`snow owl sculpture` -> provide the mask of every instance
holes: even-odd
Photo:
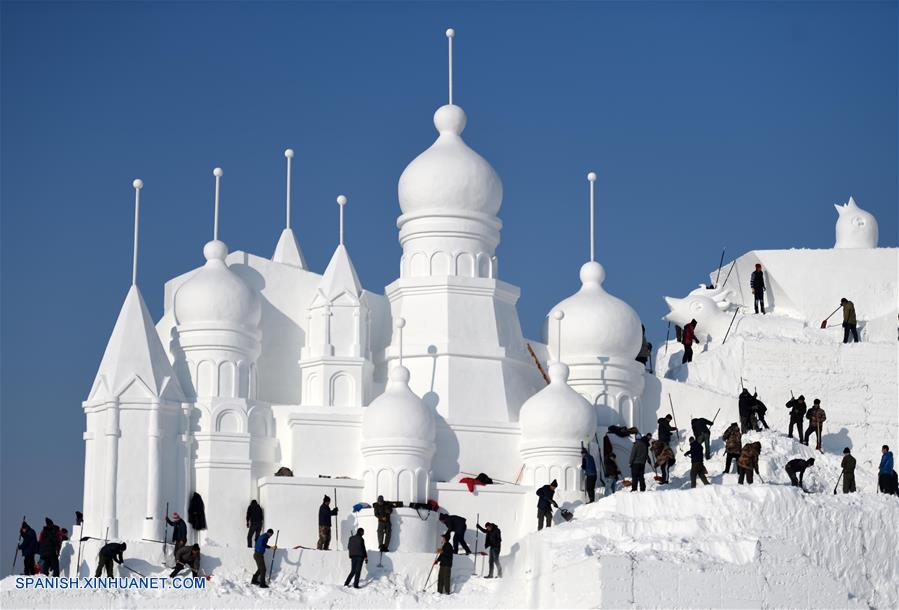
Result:
[[[838,212],[838,219],[835,226],[836,239],[834,248],[876,248],[878,243],[878,225],[874,215],[858,207],[854,200],[851,196],[847,204],[842,205],[836,204],[834,206]]]

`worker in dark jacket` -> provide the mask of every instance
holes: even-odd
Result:
[[[123,564],[123,553],[127,548],[126,543],[108,543],[100,549],[98,556],[98,565],[95,573],[95,577],[99,578],[105,567],[107,578],[113,578],[113,561],[119,564]]]
[[[453,534],[453,552],[457,554],[460,544],[466,555],[470,555],[471,551],[464,539],[467,528],[467,523],[466,519],[460,516],[443,513],[439,517],[439,521],[447,527],[446,535]]]
[[[756,399],[755,403],[753,407],[753,412],[759,424],[762,424],[757,428],[760,432],[763,425],[765,430],[770,429],[765,419],[765,415],[767,411],[766,405],[760,400]]]
[[[542,530],[545,522],[546,527],[552,527],[552,506],[558,508],[558,504],[553,499],[555,491],[559,485],[555,479],[549,484],[543,486],[537,490],[536,495],[538,495],[537,513],[538,519],[538,531]]]
[[[488,576],[485,578],[493,578],[494,566],[497,568],[497,577],[502,578],[502,568],[500,564],[499,558],[501,550],[501,530],[493,523],[487,522],[484,527],[477,525],[478,530],[485,533],[485,548],[488,552],[489,566]]]
[[[247,537],[247,547],[251,548],[260,535],[264,520],[264,512],[262,508],[254,498],[248,506],[246,513],[246,521],[248,530]]]
[[[597,477],[597,468],[595,460],[586,447],[581,447],[582,461],[582,469],[585,475],[585,488],[589,503],[595,502],[595,493]]]
[[[47,575],[51,575],[55,577],[59,577],[59,554],[61,550],[61,535],[60,528],[49,518],[45,518],[45,527],[42,529],[38,539],[38,549],[41,563],[43,568],[42,572]]]
[[[788,433],[788,437],[793,438],[793,432],[794,424],[798,429],[798,437],[801,443],[803,440],[803,421],[807,408],[804,395],[800,395],[799,397],[793,398],[785,404],[790,411],[790,417]]]
[[[658,419],[658,433],[657,431],[658,440],[670,445],[671,438],[676,429],[671,425],[672,419],[672,415],[668,413],[665,417]]]
[[[857,330],[857,319],[854,304],[846,298],[841,298],[840,302],[843,312],[843,321],[842,325],[844,330],[843,344],[849,342],[850,333],[855,343],[860,341]]]
[[[752,443],[747,443],[742,449],[737,462],[739,475],[738,483],[742,485],[746,479],[750,486],[753,482],[753,473],[759,474],[759,468],[758,464],[761,451],[761,442],[754,442]]]
[[[268,588],[266,581],[266,577],[265,552],[269,547],[268,543],[274,532],[270,527],[266,532],[259,536],[255,543],[253,556],[256,567],[256,571],[251,580],[251,584],[257,585],[261,588]]]
[[[812,434],[816,434],[816,449],[820,451],[821,447],[823,425],[826,420],[826,413],[820,405],[820,399],[814,399],[812,408],[806,413],[806,418],[809,423],[804,439],[804,444],[807,445]]]
[[[897,489],[894,467],[894,457],[888,445],[882,445],[882,455],[878,470],[878,488],[880,492],[885,493],[889,495],[894,494],[899,494],[899,489]]]
[[[197,577],[200,566],[200,548],[199,544],[194,544],[190,546],[185,546],[177,550],[174,555],[176,563],[175,567],[168,578],[175,578],[186,566],[190,567],[193,577]]]
[[[613,452],[606,457],[604,462],[605,466],[605,476],[604,480],[605,484],[605,496],[612,495],[615,491],[615,485],[620,476],[620,470],[617,464],[615,452]]]
[[[345,581],[344,586],[349,587],[351,579],[353,582],[353,587],[358,589],[362,566],[363,564],[368,562],[367,551],[364,539],[363,540],[364,528],[359,528],[349,539],[347,543],[348,552],[351,563],[351,570]]]
[[[453,547],[449,542],[449,533],[442,534],[442,546],[436,550],[439,554],[437,558],[434,562],[435,565],[439,564],[437,583],[438,594],[451,594],[451,574],[454,552]]]
[[[764,276],[761,265],[757,263],[754,270],[751,275],[750,284],[754,297],[754,309],[756,314],[758,314],[760,308],[763,315],[765,314],[764,295],[765,289],[766,291]]]
[[[35,575],[35,562],[34,557],[38,552],[38,544],[36,532],[29,526],[27,522],[23,521],[20,528],[21,542],[17,545],[22,554],[24,563],[24,575]]]
[[[706,485],[710,484],[706,477],[706,469],[704,465],[704,454],[702,445],[693,437],[689,437],[689,443],[690,449],[684,454],[691,458],[691,470],[690,474],[691,482],[691,488],[695,488],[697,476]]]
[[[726,458],[726,462],[724,474],[730,473],[731,462],[735,462],[739,459],[742,449],[742,434],[739,425],[734,421],[725,431],[722,438],[725,442]],[[737,469],[739,473],[739,464],[737,464]]]
[[[177,512],[174,512],[171,520],[166,514],[166,523],[173,527],[172,536],[171,540],[174,546],[175,551],[186,545],[187,539],[187,525]]]
[[[318,528],[319,536],[317,544],[317,550],[329,550],[331,535],[332,516],[338,515],[338,508],[330,509],[330,503],[331,499],[328,495],[324,495],[322,504],[319,509],[318,520]]]
[[[738,398],[738,409],[740,421],[741,432],[746,433],[754,429],[752,421],[753,412],[756,400],[756,396],[750,394],[744,386]]]
[[[693,354],[692,346],[694,343],[698,344],[699,342],[695,335],[695,331],[697,324],[697,320],[693,319],[689,323],[684,326],[681,343],[684,345],[684,354],[682,360],[682,364],[692,362]]]
[[[393,511],[393,505],[384,501],[383,495],[379,495],[377,500],[373,507],[375,516],[378,522],[377,533],[378,547],[381,552],[387,551],[390,543],[392,530],[391,516]]]
[[[642,339],[641,348],[636,357],[635,360],[645,366],[650,358],[652,349],[652,344],[646,340],[645,326],[641,324],[642,332]]]
[[[805,459],[797,458],[792,460],[791,460],[786,464],[785,469],[790,479],[792,486],[798,486],[802,487],[804,480],[804,473],[807,468],[815,464],[814,458]]]
[[[695,418],[691,420],[691,427],[697,441],[705,447],[705,459],[711,459],[710,442],[710,428],[713,424],[713,422],[704,418]]]
[[[670,468],[674,465],[675,459],[675,455],[669,444],[657,440],[652,443],[651,448],[655,459],[655,463],[658,468],[661,479],[659,482],[660,485],[669,484],[670,481],[669,476]]]
[[[631,491],[636,492],[640,487],[640,491],[645,491],[646,488],[644,476],[646,463],[651,463],[649,455],[649,444],[652,436],[648,434],[642,437],[639,434],[632,447],[629,459],[629,464],[631,471]]]
[[[849,447],[843,449],[843,456],[841,464],[842,471],[843,489],[844,494],[856,492],[855,475],[856,459],[851,455],[851,451]]]

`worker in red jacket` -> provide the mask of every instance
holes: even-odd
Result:
[[[685,325],[682,335],[682,343],[684,346],[684,353],[682,363],[687,363],[692,361],[693,354],[692,345],[699,342],[695,335],[695,329],[698,322],[693,318],[689,323]]]

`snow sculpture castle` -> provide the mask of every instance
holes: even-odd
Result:
[[[498,279],[502,182],[490,164],[462,140],[467,114],[453,103],[450,71],[450,100],[434,113],[437,140],[409,164],[398,181],[400,274],[382,295],[363,289],[342,236],[345,197],[338,197],[342,229],[339,244],[322,276],[309,270],[290,223],[290,173],[293,151],[287,150],[287,221],[271,259],[229,249],[217,234],[222,169],[215,168],[216,207],[212,240],[203,246],[204,265],[166,282],[163,317],[154,325],[136,284],[137,223],[135,219],[135,276],[86,402],[84,535],[126,539],[161,539],[166,507],[184,514],[190,496],[197,491],[205,500],[208,529],[199,537],[205,544],[244,545],[244,512],[250,499],[257,498],[284,539],[309,546],[315,543],[317,509],[323,494],[337,496],[340,540],[360,524],[375,530],[370,508],[351,514],[350,506],[382,496],[405,504],[395,512],[392,551],[431,551],[438,532],[437,520],[407,506],[432,499],[453,513],[468,515],[489,510],[491,520],[502,522],[509,542],[535,527],[535,487],[559,479],[559,502],[581,498],[580,444],[590,445],[598,426],[638,420],[645,373],[634,359],[641,345],[640,320],[631,308],[602,289],[605,272],[592,255],[593,181],[591,172],[591,259],[581,270],[582,289],[555,307],[546,344],[524,339],[515,309],[520,289]],[[484,487],[471,494],[457,478],[482,472],[509,483]],[[280,466],[290,467],[294,477],[272,475]],[[451,59],[453,30],[447,30]]]

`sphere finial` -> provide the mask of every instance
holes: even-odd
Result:
[[[448,28],[446,31],[446,37],[449,38],[453,38],[455,34],[455,30],[452,28]]]
[[[144,185],[143,181],[140,179],[135,179],[132,184],[134,189],[141,189]]]
[[[294,150],[290,148],[287,148],[284,152],[285,157],[288,158],[293,158],[294,156]]]
[[[213,171],[213,175],[216,177],[221,177],[223,176],[223,172],[222,168],[218,167],[215,167]]]
[[[339,195],[336,199],[338,205],[342,206],[346,204],[348,200],[347,201],[347,197],[343,195]]]
[[[558,309],[554,311],[553,311],[552,315],[553,319],[561,321],[565,316],[564,311]]]
[[[595,182],[597,179],[597,174],[592,171],[587,174],[587,180],[591,182]]]
[[[400,317],[401,318],[397,318],[394,324],[396,328],[401,329],[405,327],[406,323],[406,322],[404,318]]]

